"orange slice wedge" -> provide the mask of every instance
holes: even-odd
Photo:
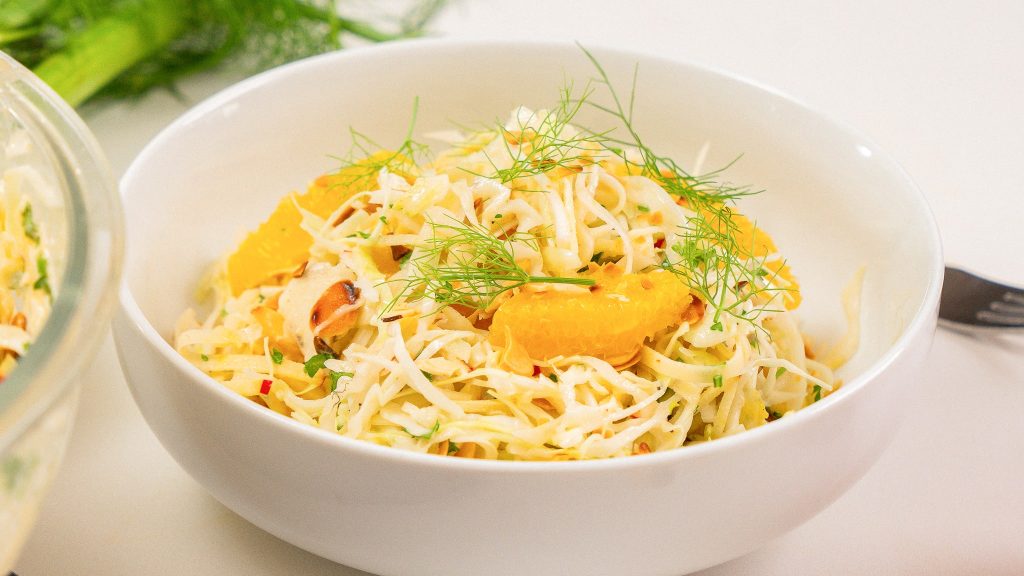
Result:
[[[297,206],[325,219],[354,194],[369,189],[376,181],[376,172],[385,165],[397,164],[405,168],[412,164],[401,157],[396,163],[396,153],[388,151],[380,151],[365,159],[331,174],[321,176],[312,183],[304,194],[293,193],[283,198],[269,218],[256,231],[249,234],[227,261],[227,278],[233,295],[237,295],[276,276],[294,271],[308,259],[313,238],[300,227],[302,216]],[[401,174],[408,179],[411,175]]]

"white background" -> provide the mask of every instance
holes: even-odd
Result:
[[[459,37],[565,39],[659,54],[719,67],[780,89],[866,132],[905,166],[930,200],[943,234],[947,261],[1024,286],[1024,3],[1013,1],[860,0],[854,3],[799,0],[767,2],[463,1],[449,9],[435,27],[440,34]],[[908,408],[908,421],[878,465],[846,495],[811,522],[757,552],[708,571],[704,575],[870,574],[875,575],[1024,574],[1024,334],[970,337],[940,329],[925,372],[923,394]],[[82,373],[83,401],[68,456],[17,569],[21,576],[106,575],[355,575],[356,571],[319,559],[263,533],[218,504],[175,464],[149,431],[132,402],[108,338],[91,368]],[[85,114],[119,176],[145,143],[191,104],[157,93],[137,103],[86,109]],[[237,78],[224,72],[182,85],[193,102]],[[672,546],[669,534],[651,546]]]

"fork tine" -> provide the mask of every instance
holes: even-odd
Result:
[[[1009,304],[1005,302],[994,301],[990,303],[989,308],[993,312],[1010,316],[1020,316],[1024,317],[1024,305]]]
[[[947,321],[979,327],[1024,327],[1024,289],[1009,286],[988,280],[956,268],[947,267],[945,271],[944,285],[940,301],[940,318]]]
[[[995,326],[1010,327],[1024,327],[1024,316],[1008,316],[1001,314],[982,310],[977,312],[976,316],[978,320]]]

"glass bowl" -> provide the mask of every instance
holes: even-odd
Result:
[[[0,194],[22,194],[31,202],[33,219],[37,224],[39,241],[48,251],[46,268],[52,293],[52,306],[44,325],[8,376],[0,382],[0,575],[9,572],[33,524],[40,502],[59,466],[69,435],[78,397],[79,375],[102,340],[111,311],[121,264],[123,235],[119,200],[109,167],[95,139],[75,112],[42,82],[4,53],[0,55]],[[13,258],[0,250],[0,268]]]

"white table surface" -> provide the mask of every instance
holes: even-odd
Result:
[[[1024,3],[1016,1],[861,0],[857,2],[798,0],[767,2],[590,2],[462,0],[446,13],[436,28],[448,36],[577,39],[586,44],[624,47],[720,67],[774,86],[864,131],[903,163],[930,200],[943,233],[947,262],[965,265],[983,273],[1024,285]],[[705,576],[807,574],[939,575],[946,574],[1024,574],[1024,334],[977,338],[940,330],[922,377],[927,384],[886,454],[858,485],[814,520],[756,552],[705,572]],[[93,364],[81,374],[84,396],[67,458],[18,566],[20,576],[107,575],[355,575],[359,572],[318,558],[263,533],[219,504],[177,466],[145,425],[128,392],[108,337]],[[156,94],[137,103],[88,109],[84,112],[119,175],[150,137],[189,106],[165,94]],[[225,72],[184,84],[185,93],[196,100],[234,80]]]

